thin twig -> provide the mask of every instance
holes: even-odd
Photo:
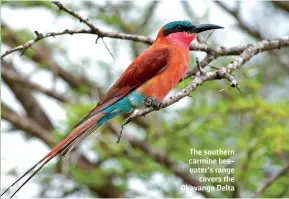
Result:
[[[123,131],[125,124],[122,124],[121,127],[118,138],[116,143],[118,144],[119,143],[122,136]]]
[[[216,30],[212,30],[208,35],[204,41],[204,43],[207,43],[208,40],[212,35],[215,31]]]
[[[101,33],[99,29],[97,28],[92,24],[87,20],[89,19],[85,19],[78,14],[73,11],[72,11],[68,9],[64,6],[58,1],[53,1],[51,2],[59,8],[59,9],[64,11],[76,18],[79,19],[79,20],[81,23],[85,23],[92,31],[96,33],[100,36],[101,36]]]
[[[199,61],[198,57],[195,58],[195,59],[197,67],[197,68],[202,76],[203,74],[204,76],[205,72],[202,68]]]
[[[115,60],[115,58],[110,50],[106,44],[103,38],[101,38],[103,42],[104,45],[111,56],[112,56],[113,60]]]

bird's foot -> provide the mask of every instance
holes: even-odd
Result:
[[[143,100],[143,104],[147,107],[152,107],[156,109],[160,109],[164,107],[165,107],[165,103],[164,103],[161,101],[160,101],[153,97],[147,97]]]

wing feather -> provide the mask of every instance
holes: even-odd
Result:
[[[135,59],[118,80],[103,97],[99,102],[94,109],[89,112],[87,116],[82,119],[76,126],[80,125],[86,120],[98,113],[122,98],[156,75],[165,70],[169,64],[170,50],[164,47],[162,48],[155,48],[154,49],[152,45],[150,48],[141,54]]]

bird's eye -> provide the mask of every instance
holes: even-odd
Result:
[[[181,30],[182,28],[179,24],[177,27],[176,25],[176,30]]]

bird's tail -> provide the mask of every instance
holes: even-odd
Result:
[[[101,112],[93,116],[81,124],[69,135],[46,155],[39,161],[33,166],[29,169],[19,178],[1,194],[1,196],[6,193],[9,189],[19,182],[22,179],[30,173],[32,172],[32,173],[20,186],[13,194],[10,198],[12,198],[30,179],[36,174],[52,159],[59,154],[62,156],[64,156],[70,151],[79,143],[83,140],[89,135],[97,128],[99,127],[98,121],[102,119],[105,115],[105,114]]]

